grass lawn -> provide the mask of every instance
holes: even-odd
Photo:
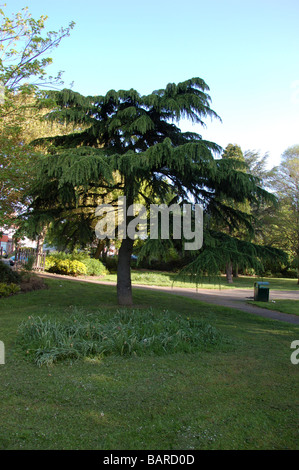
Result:
[[[257,317],[237,310],[205,304],[193,299],[156,292],[138,290],[134,291],[134,302],[139,309],[151,307],[158,310],[169,310],[186,317],[206,320],[230,339],[228,345],[205,349],[192,353],[175,353],[164,355],[122,357],[86,358],[70,364],[62,362],[50,367],[37,367],[16,345],[17,331],[20,324],[30,316],[44,316],[53,320],[66,318],[74,305],[94,314],[99,308],[112,315],[117,310],[115,287],[77,282],[48,279],[49,289],[18,295],[0,300],[0,340],[4,342],[6,350],[6,364],[0,366],[1,421],[0,449],[88,449],[119,450],[264,449],[299,449],[298,411],[299,407],[298,392],[299,365],[293,365],[290,360],[292,341],[299,340],[299,327],[293,325]]]
[[[264,308],[277,311],[284,313],[296,315],[299,315],[299,300],[279,300],[281,299],[273,301],[268,302],[252,301],[247,302],[249,303]]]
[[[224,289],[240,288],[245,289],[254,289],[254,283],[258,281],[269,282],[271,290],[297,290],[299,293],[299,288],[297,279],[275,278],[261,278],[249,276],[240,276],[234,279],[233,284],[228,284],[224,275],[218,280],[209,280],[208,278],[203,283],[198,285],[198,288],[207,289],[219,288]],[[145,285],[168,286],[192,288],[196,287],[195,283],[182,280],[177,273],[154,271],[132,270],[132,283]],[[116,274],[107,274],[104,279],[106,281],[116,282]]]

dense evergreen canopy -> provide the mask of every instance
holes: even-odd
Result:
[[[49,120],[74,124],[76,131],[70,134],[46,139],[49,154],[41,161],[38,179],[32,193],[31,217],[36,221],[45,219],[63,222],[67,232],[79,240],[81,236],[90,236],[96,222],[95,209],[102,202],[114,202],[118,195],[126,196],[128,206],[142,198],[145,203],[166,201],[170,191],[179,203],[200,203],[209,217],[216,216],[225,218],[227,223],[237,226],[244,223],[249,229],[251,225],[250,215],[222,201],[226,200],[239,202],[250,201],[256,203],[271,196],[259,186],[258,179],[242,170],[245,163],[237,159],[216,158],[222,151],[217,144],[204,140],[201,135],[193,132],[182,132],[178,126],[179,122],[183,118],[204,126],[204,121],[207,117],[220,119],[210,106],[209,88],[202,79],[194,78],[177,84],[168,84],[166,88],[157,90],[143,97],[134,90],[109,91],[105,96],[85,97],[68,89],[48,94],[56,100],[56,107],[46,116]],[[128,304],[132,302],[130,271],[130,260],[134,241],[124,237],[119,253],[118,274],[118,299],[121,304]]]

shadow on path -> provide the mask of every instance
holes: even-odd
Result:
[[[247,300],[253,300],[253,289],[201,289],[176,287],[150,286],[133,284],[133,289],[141,289],[158,291],[176,295],[180,295],[195,299],[211,304],[238,309],[243,311],[263,317],[299,325],[299,316],[279,312],[274,310],[270,310],[248,304]],[[77,281],[105,285],[116,286],[116,283],[83,278],[74,277],[47,273],[38,273],[39,276],[46,278],[51,278]],[[283,291],[273,290],[270,294],[270,300],[275,299],[279,300],[283,299],[294,300],[299,300],[299,292],[295,291]]]

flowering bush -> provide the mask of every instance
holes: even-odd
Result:
[[[55,260],[55,262],[50,261],[50,268],[46,267],[46,269],[50,272],[60,274],[71,275],[75,276],[79,275],[83,275],[87,274],[87,268],[82,262],[74,260]]]
[[[84,253],[75,253],[70,254],[62,253],[55,253],[50,255],[46,257],[45,264],[45,270],[54,273],[69,275],[87,275],[96,276],[105,275],[107,271],[105,267],[102,262],[96,259],[90,257]]]

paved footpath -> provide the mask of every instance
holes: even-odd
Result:
[[[141,285],[137,284],[133,284],[133,288],[151,290],[163,292],[175,295],[179,295],[188,297],[212,304],[238,309],[256,315],[293,324],[299,325],[299,316],[290,314],[286,314],[273,310],[269,310],[265,308],[261,308],[247,303],[249,300],[253,300],[253,289],[202,289],[174,287],[150,286]],[[115,286],[115,283],[77,277],[66,276],[47,273],[43,273],[39,276],[45,277],[68,280],[101,284],[106,285]],[[270,289],[270,301],[278,299],[299,300],[299,291],[279,291]]]
[[[205,302],[209,303],[237,309],[264,317],[299,325],[299,316],[296,315],[286,314],[273,310],[268,309],[255,306],[247,303],[249,300],[253,300],[253,290],[247,289],[199,289],[177,288],[179,287],[168,288],[152,286],[150,287],[146,286],[147,289],[157,290],[166,292],[172,294],[185,296]],[[277,299],[299,300],[299,292],[293,291],[272,291],[269,300]],[[133,287],[144,288],[145,286],[134,285]]]

